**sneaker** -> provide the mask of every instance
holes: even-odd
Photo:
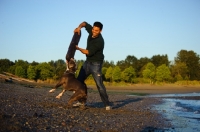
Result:
[[[77,107],[85,105],[79,102],[76,103],[72,105],[75,107]]]
[[[111,110],[111,106],[106,106],[106,110]]]

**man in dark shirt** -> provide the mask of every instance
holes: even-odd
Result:
[[[89,33],[87,41],[87,45],[86,49],[78,48],[80,47],[76,46],[76,49],[81,51],[82,53],[86,55],[86,60],[81,68],[78,76],[77,79],[83,83],[91,73],[96,83],[101,99],[104,104],[106,108],[106,110],[110,110],[111,109],[110,104],[106,90],[106,89],[103,83],[102,76],[102,65],[104,58],[103,50],[104,48],[104,40],[101,34],[103,27],[102,23],[98,22],[93,23],[93,27],[89,24],[87,22],[83,22],[73,31],[80,33],[81,28],[84,27],[85,27],[86,31]]]

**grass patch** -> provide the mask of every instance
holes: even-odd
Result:
[[[191,81],[184,80],[182,81],[178,81],[174,83],[177,85],[186,85],[199,86],[200,85],[200,81],[195,80]]]

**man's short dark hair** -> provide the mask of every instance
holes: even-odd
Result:
[[[97,21],[98,22],[94,22],[93,26],[99,27],[101,31],[103,28],[103,24],[102,23]]]

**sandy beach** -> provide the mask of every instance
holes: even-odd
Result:
[[[72,132],[81,131],[88,132],[88,131],[111,132],[137,132],[160,131],[164,131],[172,128],[169,120],[166,119],[154,109],[152,109],[153,105],[161,103],[161,98],[152,98],[137,96],[127,96],[127,93],[133,94],[134,93],[156,94],[171,93],[181,93],[200,92],[200,88],[193,86],[160,86],[140,85],[136,85],[129,87],[106,87],[109,94],[109,98],[113,109],[107,112],[100,99],[99,95],[96,91],[94,86],[90,86],[87,103],[86,109],[75,108],[67,109],[66,104],[73,92],[66,92],[60,100],[55,98],[61,91],[61,89],[56,90],[55,93],[49,93],[50,88],[42,87],[39,88],[35,86],[15,84],[16,83],[7,83],[1,82],[0,85],[1,92],[0,93],[0,127],[2,132],[5,131],[68,131]]]

